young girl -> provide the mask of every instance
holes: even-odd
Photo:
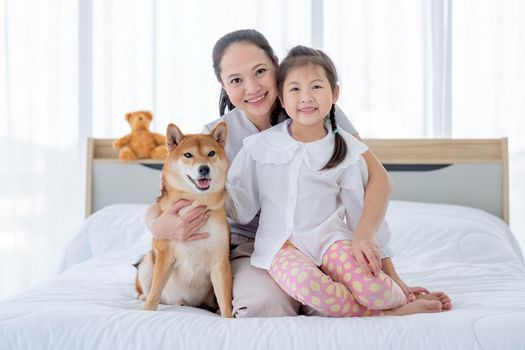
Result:
[[[361,155],[369,149],[351,135],[338,127],[335,116],[335,106],[339,93],[336,70],[331,60],[321,51],[299,46],[292,49],[280,66],[277,82],[282,105],[291,119],[265,131],[246,138],[243,146],[233,162],[228,175],[228,216],[240,223],[249,223],[260,210],[260,218],[251,262],[253,266],[267,270],[276,283],[289,295],[301,303],[329,316],[401,315],[423,312],[438,312],[444,308],[439,298],[410,300],[400,287],[381,270],[376,277],[356,264],[352,250],[354,234],[363,212],[366,185],[368,181],[367,167]],[[378,259],[390,257],[391,252],[387,245],[390,234],[386,223],[382,222],[375,236],[378,246],[372,250]]]
[[[221,118],[205,126],[204,132],[208,132],[218,121],[225,121],[228,125],[228,137],[226,151],[230,161],[234,160],[242,145],[244,139],[270,127],[286,117],[277,99],[277,74],[278,62],[273,50],[264,36],[255,30],[238,30],[227,34],[218,40],[214,47],[212,56],[214,69],[217,79],[222,86],[220,108]],[[252,267],[250,261],[254,238],[258,225],[257,218],[245,225],[232,223],[232,245],[237,248],[232,252],[233,294],[234,317],[256,317],[287,316],[298,315],[300,304],[283,292],[265,271]],[[364,210],[355,233],[352,250],[362,268],[378,273],[382,264],[384,270],[392,276],[397,276],[389,258],[380,261],[372,250],[377,247],[372,237],[383,219],[389,197],[392,191],[391,182],[387,173],[370,151],[363,154],[367,163],[369,179],[365,197]],[[196,208],[183,215],[179,215],[178,210],[192,203],[185,201],[179,201],[161,215],[157,204],[153,202],[146,215],[146,221],[154,237],[158,239],[167,239],[185,242],[205,238],[208,234],[199,231],[206,221],[206,208]],[[358,138],[357,133],[342,111],[336,105],[335,112],[338,125]],[[405,293],[416,293],[427,290],[420,288],[409,288],[405,286]],[[426,294],[430,296],[440,296],[441,300],[446,301],[444,294]],[[225,113],[226,106],[230,110]]]

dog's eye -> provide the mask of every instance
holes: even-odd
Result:
[[[192,158],[193,157],[191,153],[187,152],[188,153],[184,153],[184,157],[188,158]]]
[[[210,151],[208,154],[209,157],[213,157],[216,153],[215,151]]]

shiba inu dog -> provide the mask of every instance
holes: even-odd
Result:
[[[153,239],[152,248],[141,260],[138,264],[136,287],[140,299],[145,300],[144,310],[156,310],[158,303],[216,308],[215,295],[222,317],[232,317],[232,279],[229,258],[229,231],[226,216],[225,204],[226,198],[225,184],[228,167],[228,161],[224,149],[227,133],[227,126],[223,122],[216,125],[209,135],[202,134],[184,135],[174,124],[170,124],[167,129],[166,142],[168,153],[162,172],[162,191],[157,200],[163,213],[173,203],[181,199],[194,200],[193,206],[204,205],[209,209],[209,219],[201,231],[211,233],[207,239],[188,242],[177,242]],[[192,206],[183,209],[189,210]]]

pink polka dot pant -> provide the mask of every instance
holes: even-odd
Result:
[[[382,271],[378,277],[369,274],[365,274],[355,261],[351,249],[351,240],[342,240],[333,243],[324,255],[321,266],[316,266],[314,262],[292,244],[288,240],[276,255],[269,270],[271,276],[287,294],[303,304],[307,305],[328,316],[337,317],[377,316],[384,314],[381,310],[393,309],[407,303],[407,299],[399,286]]]

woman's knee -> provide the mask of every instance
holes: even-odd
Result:
[[[297,315],[299,311],[300,303],[296,301],[286,294],[273,280],[267,271],[251,266],[249,257],[231,260],[233,279],[233,306],[234,316],[239,318],[244,317],[268,317],[291,316]]]

